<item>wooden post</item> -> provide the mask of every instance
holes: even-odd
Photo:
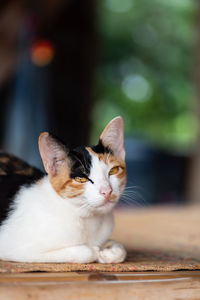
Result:
[[[188,201],[192,203],[200,203],[200,1],[197,1],[197,33],[197,41],[196,45],[195,62],[196,60],[195,67],[195,81],[196,89],[197,101],[194,113],[197,115],[198,123],[198,134],[196,144],[194,148],[193,155],[191,158],[188,172],[188,176],[187,197]]]

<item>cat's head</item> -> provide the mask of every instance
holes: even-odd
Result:
[[[99,143],[94,146],[83,146],[70,150],[62,143],[47,132],[41,133],[39,140],[39,148],[44,167],[49,176],[50,181],[54,189],[60,196],[73,204],[90,213],[106,213],[112,210],[118,201],[124,189],[126,182],[126,168],[125,161],[124,138],[124,125],[122,117],[116,117],[108,124],[100,136]]]

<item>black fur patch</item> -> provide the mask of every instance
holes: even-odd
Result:
[[[73,163],[70,176],[71,178],[80,177],[85,177],[89,179],[89,177],[91,166],[91,156],[90,154],[84,146],[80,146],[69,152],[69,154],[68,154],[71,159]],[[94,146],[91,146],[91,148],[94,152],[99,153],[103,153],[101,154],[108,153],[113,153],[111,149],[109,149],[109,147],[104,146],[101,140],[102,139],[100,139],[98,144]]]
[[[113,151],[108,147],[104,146],[101,139],[100,139],[97,145],[91,147],[92,150],[97,153],[102,154],[109,153],[113,154]]]
[[[72,161],[73,162],[70,176],[71,178],[80,177],[85,177],[89,179],[88,177],[89,177],[91,166],[91,156],[84,146],[80,146],[69,152],[69,154],[68,154]]]
[[[30,167],[28,164],[12,155],[0,151],[0,224],[6,219],[15,196],[21,187],[29,185],[42,178],[45,175],[41,171],[35,168]]]

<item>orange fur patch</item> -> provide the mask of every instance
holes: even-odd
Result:
[[[50,181],[55,191],[63,198],[73,198],[81,195],[84,191],[84,184],[80,183],[74,182],[74,180],[69,177],[70,171],[70,167],[67,167],[65,164],[56,176],[52,176],[50,177]]]
[[[117,198],[118,197],[114,194],[112,194],[110,198],[111,203],[112,202],[116,202],[115,201]]]
[[[62,196],[66,197],[71,198],[77,197],[83,194],[84,190],[84,184],[82,183],[77,183],[72,180],[74,179],[69,179],[63,187],[63,189],[61,191]]]
[[[124,161],[117,157],[109,153],[103,153],[105,154],[99,153],[97,153],[94,151],[89,147],[85,148],[93,155],[98,156],[99,160],[103,160],[109,167],[119,166],[121,169],[121,170],[118,174],[118,175],[122,174],[123,175],[118,177],[120,178],[126,175],[126,165]],[[123,169],[123,173],[122,171]]]
[[[101,160],[111,168],[115,166],[119,166],[120,167],[119,171],[116,175],[117,177],[120,181],[120,187],[125,186],[126,184],[126,165],[124,161],[117,157],[109,153],[108,153],[101,154],[103,153],[97,153],[94,151],[89,147],[85,148],[93,155],[98,156],[99,160]]]

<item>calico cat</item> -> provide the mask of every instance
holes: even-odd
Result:
[[[39,150],[47,175],[12,156],[1,152],[0,157],[0,259],[27,262],[64,262],[87,263],[96,261],[102,263],[115,263],[124,261],[127,253],[122,245],[114,241],[108,241],[113,229],[113,209],[123,192],[126,182],[126,172],[124,142],[124,125],[122,117],[116,117],[105,128],[97,145],[90,147],[83,146],[70,150],[61,142],[47,132],[43,132],[39,138]]]

